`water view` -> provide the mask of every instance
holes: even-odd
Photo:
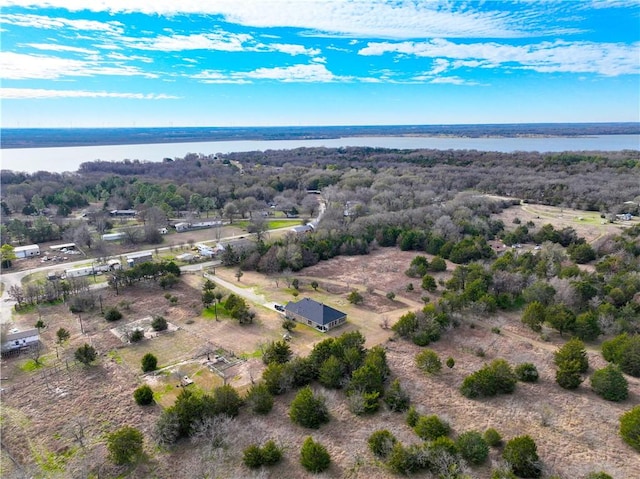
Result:
[[[54,172],[76,171],[82,163],[98,160],[109,161],[120,161],[125,159],[156,162],[168,158],[181,158],[190,153],[195,153],[207,155],[234,152],[291,149],[302,147],[339,147],[358,146],[403,149],[432,149],[447,150],[451,149],[507,152],[522,151],[557,152],[564,151],[615,151],[640,149],[640,135],[599,135],[584,137],[526,137],[508,138],[502,137],[480,138],[448,137],[355,137],[328,139],[218,141],[214,142],[175,143],[43,148],[5,149],[0,151],[2,168],[17,171],[33,172],[42,170]]]

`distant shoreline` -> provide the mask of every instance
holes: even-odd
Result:
[[[604,135],[629,135],[640,134],[640,123],[548,123],[542,124],[449,125],[328,126],[310,127],[172,127],[138,128],[10,128],[0,130],[0,149],[11,149],[153,144],[231,141],[314,140],[325,140],[356,137],[407,137],[430,138],[541,138],[584,137]]]

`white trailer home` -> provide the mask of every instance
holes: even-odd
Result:
[[[125,233],[121,232],[118,232],[114,233],[102,234],[102,240],[107,241],[117,241],[125,238]]]
[[[28,245],[24,246],[14,247],[14,252],[17,258],[26,258],[38,256],[40,255],[40,249],[38,245]]]
[[[146,262],[150,262],[153,261],[153,253],[149,251],[150,252],[144,252],[132,254],[126,256],[126,260],[129,267]]]
[[[118,270],[122,268],[121,262],[118,260],[111,260],[106,263],[96,264],[89,266],[81,267],[65,270],[65,274],[67,278],[74,278],[87,276],[97,274],[103,273],[109,271],[113,271]]]
[[[15,330],[6,335],[2,343],[1,349],[3,353],[10,351],[17,350],[37,344],[39,341],[39,336],[38,329],[34,328],[23,331],[17,331]]]

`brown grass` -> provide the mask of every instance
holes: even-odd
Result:
[[[220,380],[203,366],[202,347],[210,343],[240,354],[257,352],[262,344],[282,336],[280,314],[258,307],[259,323],[243,327],[229,320],[218,321],[199,317],[201,276],[191,275],[171,293],[179,297],[177,306],[170,306],[158,288],[138,288],[118,297],[104,289],[103,302],[111,306],[126,298],[133,303],[122,322],[134,321],[150,314],[161,314],[181,329],[132,346],[124,344],[108,331],[112,326],[96,313],[83,318],[88,335],[80,335],[78,321],[64,306],[48,308],[43,340],[46,347],[46,371],[55,363],[54,332],[63,325],[74,335],[60,356],[65,357],[85,341],[93,343],[101,353],[98,365],[89,368],[73,367],[68,371],[64,368],[44,381],[38,372],[27,374],[18,370],[23,359],[2,360],[3,386],[12,387],[2,395],[2,431],[3,449],[1,477],[17,477],[19,472],[8,457],[8,453],[24,468],[40,472],[40,477],[80,477],[91,467],[100,467],[100,476],[190,478],[205,470],[226,478],[263,477],[308,478],[298,462],[299,447],[309,434],[327,446],[333,461],[329,471],[318,477],[387,478],[390,473],[367,452],[366,440],[374,430],[387,428],[405,443],[418,443],[416,435],[404,424],[404,416],[383,411],[369,417],[357,417],[348,411],[343,392],[319,390],[326,395],[332,418],[329,424],[314,432],[292,425],[287,414],[294,392],[278,398],[273,411],[263,419],[243,410],[227,440],[228,448],[212,453],[205,446],[182,443],[170,452],[158,450],[149,441],[146,447],[147,459],[130,472],[111,466],[106,458],[105,434],[125,424],[140,428],[149,439],[161,406],[137,407],[132,400],[132,391],[146,380],[159,394],[159,402],[167,407],[179,390],[173,369],[196,380],[194,387],[207,391]],[[576,392],[564,391],[554,383],[553,352],[563,340],[551,334],[551,342],[542,342],[535,334],[522,328],[515,313],[482,318],[464,317],[461,326],[448,332],[440,341],[430,346],[444,359],[454,356],[457,366],[430,378],[419,372],[412,361],[419,348],[406,342],[389,340],[390,332],[379,327],[383,316],[394,318],[421,305],[418,281],[407,278],[403,273],[416,253],[383,248],[369,256],[338,258],[299,273],[303,294],[318,298],[348,312],[349,324],[328,334],[334,336],[357,327],[367,336],[367,345],[384,344],[393,374],[398,377],[420,411],[447,418],[455,432],[494,427],[507,439],[524,433],[534,437],[547,474],[556,473],[566,478],[579,478],[593,470],[604,470],[617,479],[632,478],[640,468],[640,458],[617,436],[618,416],[640,401],[640,380],[629,377],[631,397],[620,405],[604,401],[591,392],[586,381]],[[477,401],[467,400],[456,391],[465,376],[495,358],[504,358],[514,364],[526,361],[535,362],[542,377],[537,384],[519,384],[515,394]],[[251,443],[273,438],[285,447],[285,460],[261,476],[242,467],[240,450]],[[293,297],[283,283],[277,289],[272,280],[253,273],[244,273],[241,283],[280,304]],[[257,357],[228,370],[227,380],[238,389],[245,390],[264,367]],[[295,352],[305,355],[315,342],[328,336],[298,324],[291,344]],[[148,350],[157,355],[168,373],[142,376],[139,359]],[[491,465],[499,462],[499,451],[493,450],[490,464],[473,469],[473,477],[489,478]],[[356,307],[346,302],[346,294],[355,287],[363,292],[366,303]],[[605,365],[594,347],[589,350],[592,369]],[[84,425],[84,449],[73,438],[79,421]],[[215,273],[235,282],[232,271],[220,270]],[[409,281],[414,281],[417,291],[408,294],[403,290]],[[34,324],[34,315],[25,315],[19,320],[26,325]],[[321,283],[317,293],[308,285],[313,277]],[[398,299],[389,302],[384,293],[394,290]],[[483,359],[474,353],[480,348],[486,353]],[[502,329],[499,335],[489,331],[493,326]]]

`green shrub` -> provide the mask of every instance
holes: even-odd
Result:
[[[250,468],[258,468],[262,466],[270,466],[278,463],[282,457],[282,449],[276,445],[276,443],[272,440],[268,440],[263,447],[253,444],[244,449],[243,454],[243,461],[246,466]]]
[[[154,316],[153,320],[151,324],[152,328],[156,331],[163,331],[168,329],[168,323],[166,319],[162,316]]]
[[[439,373],[442,367],[442,364],[440,359],[435,351],[429,349],[425,349],[416,355],[415,360],[416,366],[421,370],[426,373],[430,374],[434,374]]]
[[[620,427],[619,432],[623,440],[635,450],[640,451],[640,406],[635,406],[634,408],[620,416]]]
[[[384,400],[391,411],[396,412],[404,412],[409,408],[410,402],[410,398],[407,392],[402,388],[398,379],[395,379],[391,384],[385,393]]]
[[[224,414],[230,417],[234,417],[238,415],[240,407],[242,404],[242,400],[236,390],[232,386],[227,384],[227,385],[220,386],[214,389],[212,397],[214,408],[216,414]]]
[[[157,358],[152,354],[150,353],[146,353],[141,360],[142,371],[144,372],[148,372],[153,371],[157,368]]]
[[[517,477],[508,467],[506,468],[501,468],[493,470],[490,479],[517,479]]]
[[[153,396],[153,392],[149,385],[144,385],[137,388],[134,392],[134,399],[138,405],[147,405],[152,404],[154,400]]]
[[[392,472],[397,474],[408,475],[418,469],[418,461],[416,461],[415,450],[407,448],[400,442],[395,442],[388,457],[387,466]]]
[[[514,371],[518,379],[523,382],[538,382],[539,374],[535,365],[531,363],[522,363],[515,367]]]
[[[578,360],[574,360],[572,361],[565,361],[559,365],[556,374],[556,381],[563,389],[576,389],[584,381],[581,372],[582,366]]]
[[[318,442],[313,441],[312,437],[307,437],[301,449],[301,456],[300,460],[303,467],[308,471],[314,473],[322,472],[329,468],[331,460],[328,452],[324,446]]]
[[[468,431],[458,436],[456,440],[456,447],[461,456],[467,461],[472,464],[478,465],[485,462],[489,453],[489,447],[479,432],[475,431]]]
[[[304,427],[316,429],[321,425],[329,421],[329,414],[326,406],[324,397],[315,395],[308,386],[300,390],[292,402],[289,411],[289,417],[295,423]]]
[[[443,436],[447,436],[450,432],[450,425],[435,415],[431,415],[429,416],[421,416],[418,420],[414,428],[415,433],[423,440],[434,440]]]
[[[287,363],[291,359],[292,353],[291,349],[289,345],[285,340],[271,342],[265,349],[262,358],[265,365],[268,365],[275,362],[281,364]]]
[[[263,464],[262,450],[257,444],[252,444],[243,450],[243,462],[247,467],[256,469],[262,466]]]
[[[541,467],[537,451],[537,446],[531,437],[527,436],[520,436],[507,441],[501,457],[510,465],[514,474],[519,477],[526,478],[538,478],[541,474]]]
[[[263,445],[262,450],[263,464],[269,466],[274,465],[279,462],[282,458],[283,453],[282,448],[277,445],[273,440],[269,440]]]
[[[483,437],[486,443],[491,447],[499,447],[502,443],[502,438],[500,434],[493,428],[489,428],[484,433]]]
[[[585,476],[585,479],[612,479],[614,478],[610,475],[602,471],[598,472],[592,472]]]
[[[447,367],[451,369],[452,368],[455,366],[455,359],[452,357],[448,357],[446,361],[446,363]]]
[[[577,372],[584,373],[588,370],[589,365],[585,347],[583,342],[577,338],[573,338],[555,352],[554,357],[554,363],[558,368],[562,368],[565,363],[571,362],[575,362],[577,363],[573,369],[577,368]]]
[[[348,396],[347,399],[349,410],[353,413],[357,415],[374,414],[379,408],[379,399],[380,393],[376,391],[369,393],[361,391],[351,391]]]
[[[88,365],[94,361],[98,356],[97,352],[94,347],[90,345],[85,343],[85,344],[77,349],[74,354],[74,358],[81,363],[85,365]]]
[[[134,462],[138,457],[142,455],[143,449],[143,442],[144,438],[142,433],[137,429],[126,426],[109,435],[107,439],[107,445],[110,459],[116,464],[120,465]]]
[[[461,393],[466,397],[473,399],[473,398],[494,396],[498,394],[508,394],[514,392],[517,382],[517,378],[511,367],[505,360],[498,359],[475,372],[465,378],[460,389]]]
[[[269,413],[273,407],[274,399],[267,387],[264,383],[259,383],[253,385],[248,392],[246,397],[245,402],[252,412],[263,415]]]
[[[630,336],[625,333],[605,342],[602,344],[602,354],[605,359],[618,365],[623,372],[635,377],[640,377],[640,333]]]
[[[414,406],[411,406],[408,411],[407,414],[406,418],[406,422],[409,427],[415,427],[420,417],[420,415],[417,411]]]
[[[138,342],[144,339],[144,331],[136,328],[132,333],[131,331],[129,338],[130,342]]]
[[[114,307],[110,307],[105,311],[104,316],[106,320],[112,322],[112,321],[116,321],[122,318],[122,314],[118,309]]]
[[[390,454],[397,440],[393,434],[387,430],[378,430],[371,434],[368,440],[368,446],[372,453],[377,456],[384,459]]]
[[[598,395],[607,400],[617,402],[625,400],[628,396],[628,382],[617,366],[611,364],[606,367],[595,371],[591,379],[591,387]]]

